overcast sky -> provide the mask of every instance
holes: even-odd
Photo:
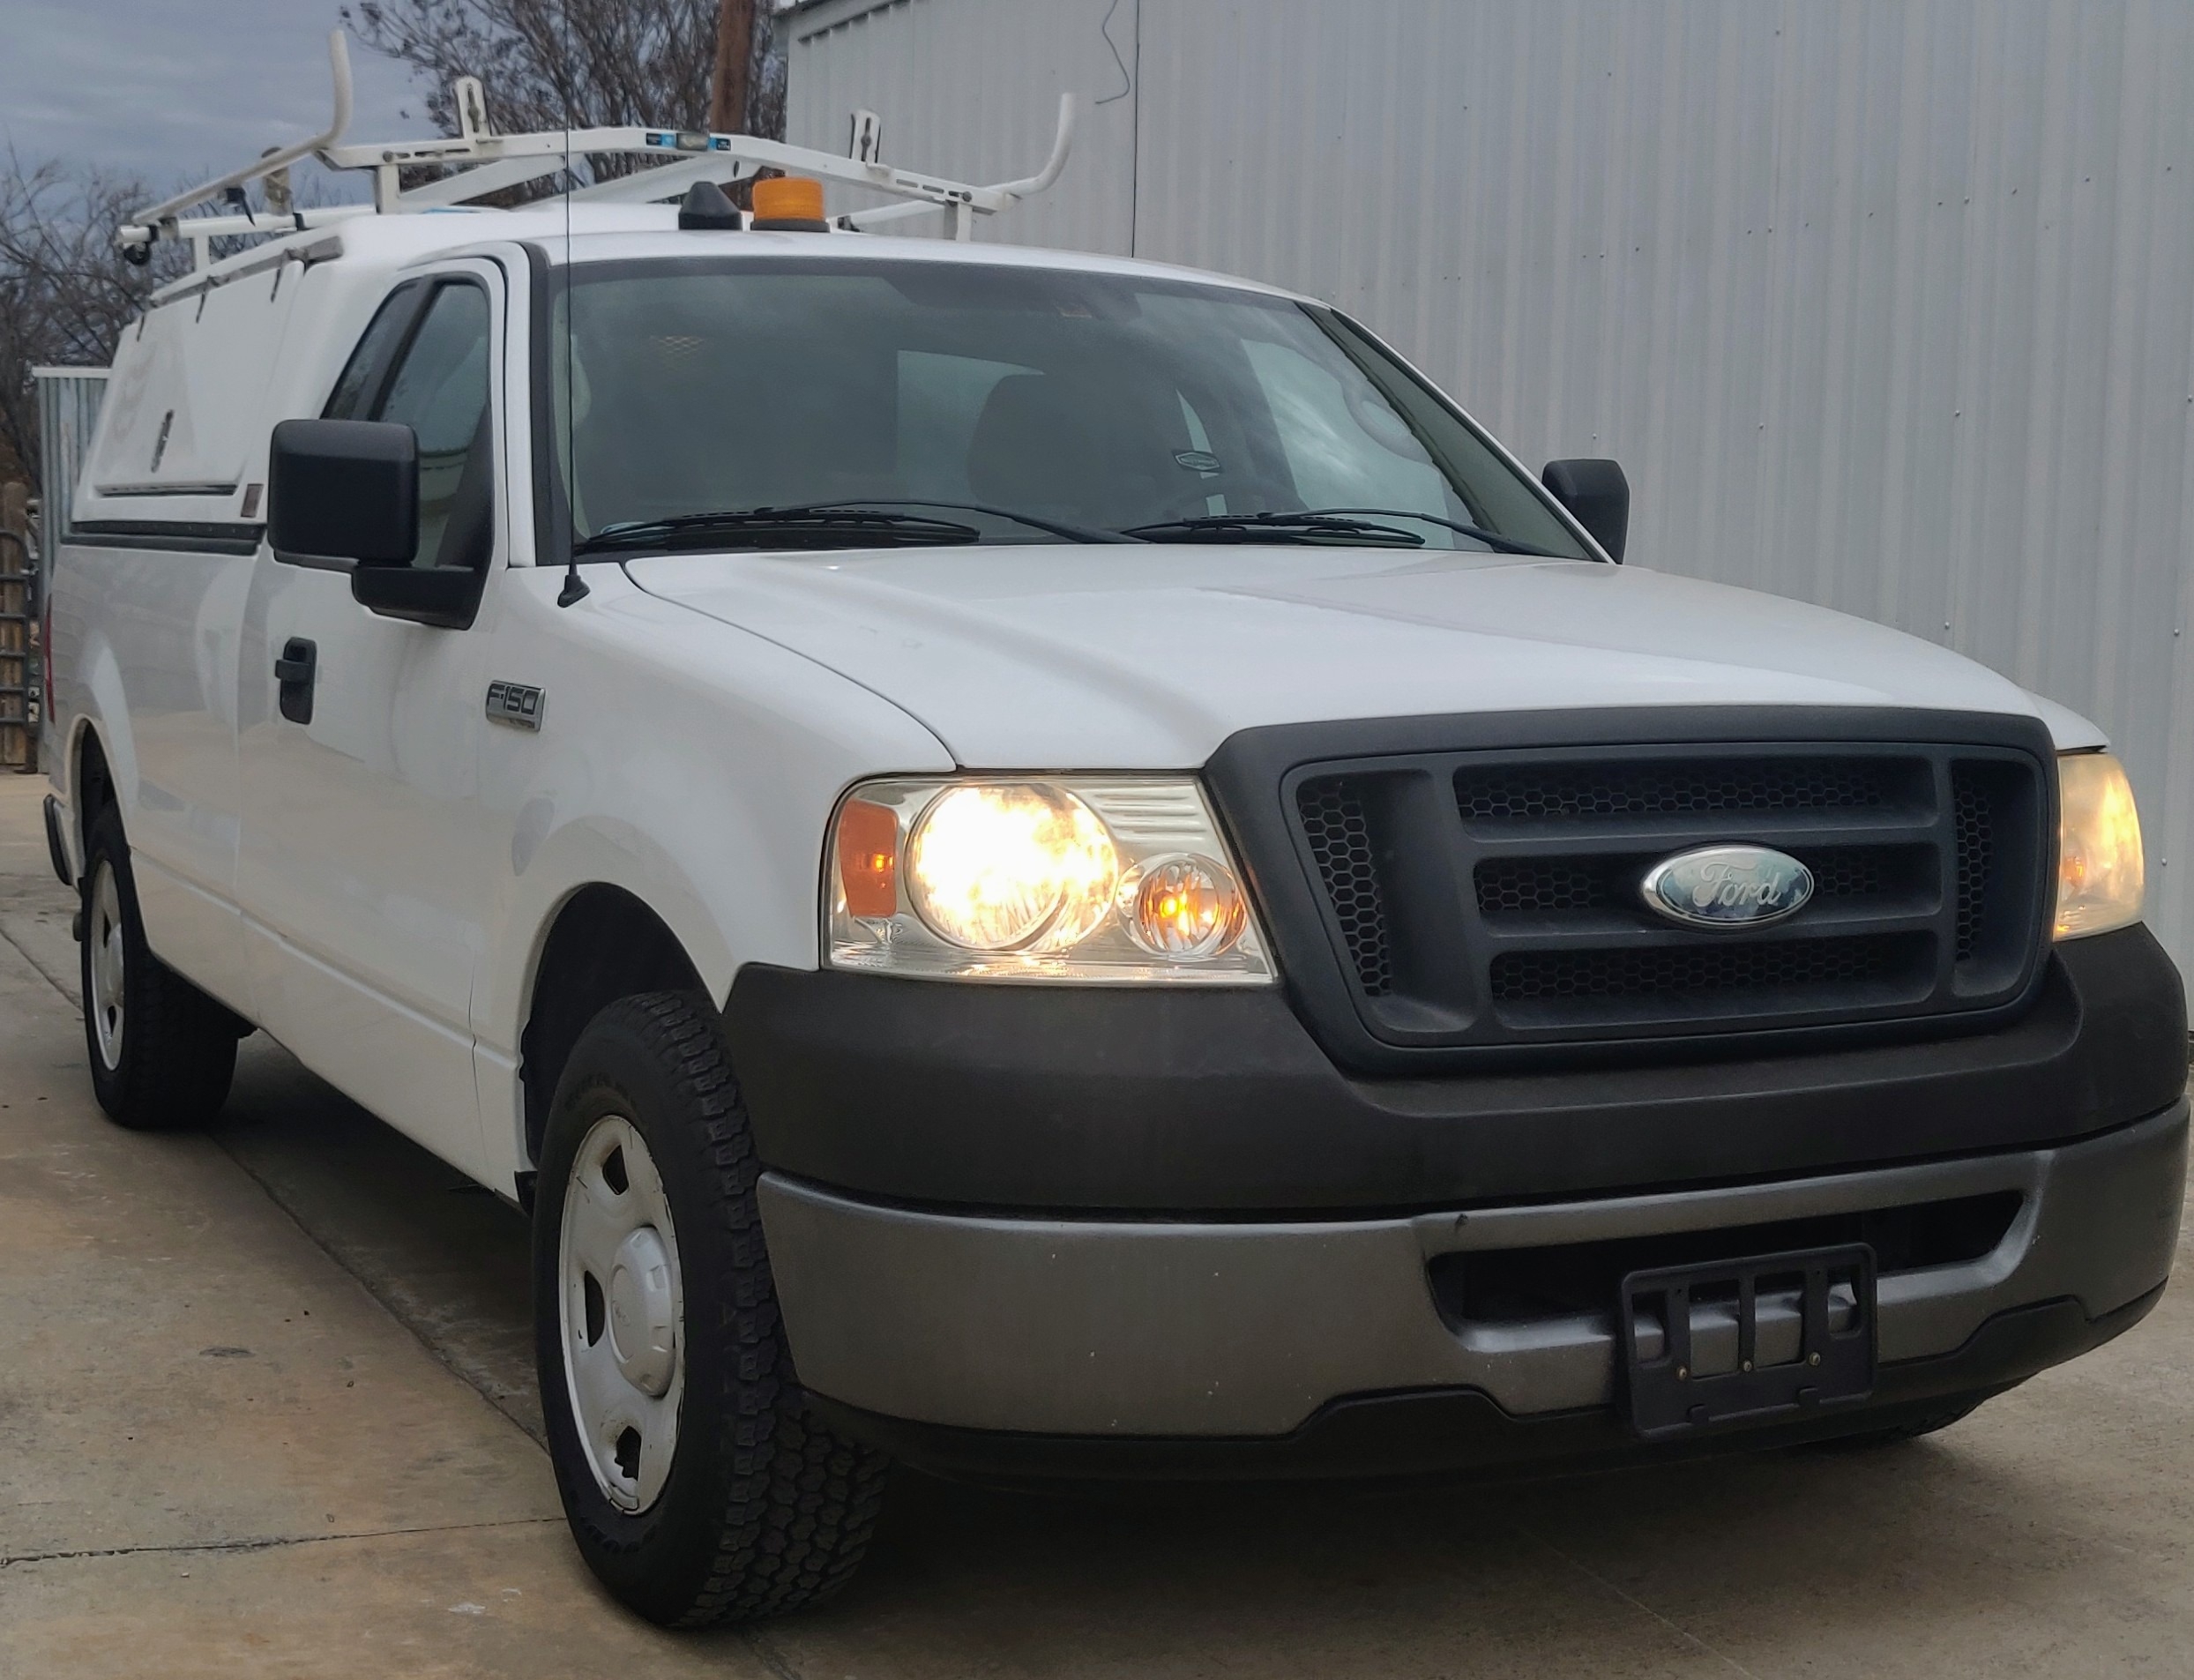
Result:
[[[0,55],[0,138],[30,165],[62,152],[140,176],[155,188],[182,185],[234,168],[266,147],[309,137],[326,126],[331,98],[325,35],[339,23],[339,0],[0,0],[6,36]],[[367,140],[432,132],[406,70],[352,41],[355,108],[348,138]],[[362,184],[340,191],[342,197],[364,197]]]

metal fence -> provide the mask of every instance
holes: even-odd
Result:
[[[42,520],[56,540],[67,530],[70,497],[93,438],[109,376],[107,368],[45,367],[33,370],[39,393],[41,458],[40,496]]]
[[[41,452],[39,495],[17,531],[0,536],[0,769],[36,770],[44,713],[39,642],[44,597],[44,579],[51,554],[67,531],[73,486],[92,439],[109,374],[106,369],[49,367],[33,370],[38,390]]]
[[[25,771],[35,768],[34,693],[37,661],[32,628],[35,616],[27,486],[13,481],[0,484],[0,768]]]

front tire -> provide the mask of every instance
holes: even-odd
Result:
[[[109,805],[89,825],[82,892],[83,935],[80,949],[80,976],[87,1051],[95,1094],[104,1111],[120,1125],[138,1131],[200,1125],[218,1114],[232,1085],[240,1025],[235,1015],[161,963],[146,945],[128,850],[117,810]]]
[[[657,1624],[688,1627],[780,1615],[818,1602],[841,1587],[858,1566],[876,1522],[887,1463],[879,1453],[836,1436],[809,1413],[792,1374],[754,1191],[759,1171],[716,1013],[698,997],[664,991],[613,1003],[581,1034],[562,1077],[544,1139],[534,1225],[537,1363],[552,1461],[572,1534],[591,1570],[623,1603]]]

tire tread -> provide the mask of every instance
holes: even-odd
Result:
[[[127,1129],[147,1131],[183,1129],[205,1124],[219,1113],[233,1084],[240,1023],[232,1012],[160,960],[146,940],[127,848],[117,812],[109,805],[91,824],[82,890],[86,922],[80,976],[87,1049],[99,1101],[112,1120]],[[104,1068],[92,1020],[88,915],[92,884],[101,859],[113,864],[123,916],[125,1013],[121,1067]]]
[[[721,1384],[712,1411],[720,1422],[717,1453],[723,1477],[714,1546],[689,1602],[660,1617],[672,1626],[692,1627],[774,1617],[819,1602],[841,1588],[858,1569],[880,1512],[888,1462],[880,1453],[835,1436],[809,1414],[791,1370],[756,1197],[760,1169],[718,1017],[704,998],[682,992],[657,992],[621,999],[597,1016],[595,1025],[631,1032],[670,1086],[675,1117],[697,1131],[698,1154],[715,1179],[702,1199],[721,1223],[730,1275],[723,1280],[718,1325],[733,1355],[719,1365]],[[589,1522],[589,1540],[621,1550],[615,1537]]]

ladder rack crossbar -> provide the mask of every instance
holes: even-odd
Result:
[[[566,189],[571,199],[603,203],[644,203],[677,197],[696,182],[740,180],[767,168],[878,192],[902,202],[850,213],[840,225],[862,230],[942,209],[957,237],[966,237],[972,215],[993,215],[1056,183],[1071,151],[1077,116],[1074,95],[1062,93],[1051,153],[1040,173],[1016,182],[976,185],[750,135],[630,126],[601,127],[503,135],[489,130],[478,82],[461,78],[457,88],[463,132],[456,137],[378,145],[343,144],[354,101],[346,34],[339,28],[328,37],[333,100],[330,126],[317,136],[268,152],[250,164],[143,209],[116,232],[137,262],[159,238],[185,240],[193,249],[195,275],[208,270],[212,240],[291,234],[346,216],[455,207],[569,169],[575,158],[655,159],[658,167]],[[310,155],[333,169],[369,171],[375,177],[374,204],[265,214],[184,216],[183,213],[225,195],[241,202],[241,189]],[[406,189],[399,184],[404,168],[452,166],[455,172]]]
[[[122,230],[123,244],[148,243],[163,225],[172,225],[183,211],[281,169],[308,155],[318,153],[340,138],[349,124],[353,104],[353,86],[345,33],[338,28],[329,36],[329,56],[333,86],[332,112],[328,130],[309,138],[262,154],[250,165],[213,179],[139,212]]]
[[[599,202],[645,202],[672,196],[698,179],[719,180],[766,168],[815,176],[943,207],[965,203],[981,213],[995,213],[1055,182],[1071,144],[1077,117],[1074,97],[1063,93],[1051,157],[1038,176],[996,185],[974,185],[750,135],[633,127],[608,127],[376,146],[330,146],[322,154],[332,167],[362,170],[435,164],[471,164],[471,169],[402,192],[396,202],[400,208],[450,205],[554,172],[576,158],[611,156],[662,160],[657,168],[575,190],[574,198]]]

